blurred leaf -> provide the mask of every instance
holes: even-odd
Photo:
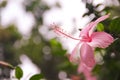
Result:
[[[97,26],[97,31],[104,31],[104,27],[102,23],[98,23]]]
[[[7,0],[2,0],[4,1],[0,2],[0,7],[5,7],[7,3]]]
[[[22,70],[18,65],[15,69],[15,75],[17,79],[18,79],[22,78],[23,74],[23,71]]]
[[[31,0],[30,2],[30,0],[26,0],[26,3],[29,1],[29,3],[30,4],[25,4],[26,8],[26,11],[32,11],[33,13],[37,11],[41,11],[39,12],[49,10],[50,8],[46,3],[40,0]],[[40,14],[41,16],[41,13]]]
[[[62,47],[61,46],[61,44],[55,39],[51,39],[50,42],[52,46]]]
[[[103,4],[97,4],[95,7],[97,8]]]
[[[113,19],[110,24],[109,28],[111,33],[117,36],[120,34],[120,17]]]
[[[51,47],[53,51],[53,54],[57,56],[64,56],[66,52],[67,51],[63,49],[61,43],[56,40],[57,39],[51,39],[50,41]]]
[[[92,70],[94,74],[98,74],[100,71],[102,67],[101,65],[97,65],[92,69],[94,70]]]
[[[82,17],[86,17],[84,16],[90,15],[88,12],[86,13],[84,13]]]
[[[25,3],[29,2],[29,4],[25,4],[27,12],[28,11],[33,11],[34,7],[39,3],[38,0],[35,1],[31,0],[27,1],[29,0],[25,0],[26,2]]]
[[[68,60],[64,60],[64,62],[59,63],[57,66],[59,70],[63,70],[68,73],[72,74],[76,74],[77,72],[77,68],[78,66],[74,64],[73,64]]]
[[[120,55],[120,47],[119,49],[120,45],[120,39],[119,38],[115,40],[114,43],[113,43],[107,48],[107,52],[110,52],[108,53],[112,52],[117,53],[117,55],[116,57],[120,57],[120,56],[117,56]]]
[[[33,75],[30,79],[31,80],[39,80],[45,77],[41,74],[35,74],[37,75]]]
[[[56,7],[61,8],[61,6],[59,2],[56,2],[55,6],[56,4]]]
[[[110,10],[113,8],[106,6],[108,7],[106,7],[102,10],[106,12],[106,14],[110,13]]]

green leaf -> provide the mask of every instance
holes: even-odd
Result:
[[[23,71],[22,70],[18,65],[15,69],[15,77],[18,79],[22,78],[23,74]]]
[[[98,23],[97,26],[97,31],[104,31],[104,25],[102,23]]]
[[[44,78],[42,74],[35,74],[37,75],[33,75],[30,79],[31,80],[39,80],[43,78]]]
[[[113,19],[110,24],[109,29],[112,34],[116,35],[116,36],[120,34],[120,17]]]

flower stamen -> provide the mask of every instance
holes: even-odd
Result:
[[[58,34],[59,35],[64,35],[66,37],[76,40],[80,40],[80,39],[72,37],[71,35],[67,34],[64,30],[57,26],[58,25],[53,24],[51,28],[55,31],[54,32]]]

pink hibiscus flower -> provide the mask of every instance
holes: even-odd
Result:
[[[94,32],[94,30],[97,24],[102,21],[108,18],[109,17],[109,13],[108,15],[103,16],[99,18],[95,21],[90,23],[85,27],[81,30],[79,38],[75,38],[63,32],[64,31],[57,26],[58,25],[53,25],[52,27],[54,31],[58,34],[63,35],[70,38],[75,40],[79,40],[79,42],[73,50],[70,56],[70,61],[73,62],[78,62],[79,64],[78,72],[83,72],[87,78],[85,79],[90,80],[96,80],[95,78],[91,76],[91,73],[90,73],[92,69],[95,65],[96,63],[94,57],[94,48],[98,47],[101,48],[105,48],[109,46],[114,40],[112,36],[109,34],[105,32]],[[78,51],[79,49],[79,53],[77,53]]]

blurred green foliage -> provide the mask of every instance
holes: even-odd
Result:
[[[98,22],[97,28],[96,26],[97,31],[104,31],[104,27],[103,24],[99,23]]]
[[[41,72],[47,80],[59,80],[58,74],[59,76],[60,71],[62,71],[66,72],[68,78],[72,78],[74,76],[83,78],[83,75],[77,73],[77,65],[70,63],[68,57],[70,56],[66,54],[68,52],[62,46],[60,42],[55,39],[47,40],[44,37],[39,31],[39,30],[43,24],[43,17],[44,13],[52,8],[52,7],[47,5],[46,3],[41,0],[25,0],[23,4],[23,5],[25,8],[26,13],[31,11],[35,19],[36,23],[33,27],[31,31],[31,34],[28,39],[24,39],[25,36],[22,36],[18,31],[15,25],[10,24],[7,28],[3,28],[3,26],[0,26],[0,60],[5,61],[15,66],[19,64],[20,63],[19,58],[22,54],[24,54],[28,56],[32,61],[34,63],[41,69]],[[119,49],[120,43],[120,20],[119,16],[120,12],[120,5],[116,7],[114,6],[106,6],[103,10],[99,11],[98,10],[97,8],[103,5],[101,4],[95,5],[91,2],[88,1],[90,0],[82,0],[86,6],[87,11],[88,10],[83,16],[83,17],[86,16],[94,15],[95,16],[93,20],[94,20],[101,16],[102,13],[111,13],[111,18],[99,24],[98,25],[97,30],[100,31],[104,31],[110,33],[115,39],[114,43],[113,43],[107,48],[105,50],[104,48],[105,55],[102,55],[104,63],[96,65],[93,71],[98,78],[98,80],[120,80],[120,47]],[[4,80],[2,79],[7,78],[11,77],[9,75],[10,69],[6,68],[0,67],[1,71],[0,78],[0,80]],[[19,80],[22,76],[22,71],[20,68],[16,68],[17,74],[16,72],[16,76]],[[7,1],[4,2],[0,4],[0,10],[5,8],[3,7],[7,5]],[[41,75],[37,75],[37,74],[30,78],[33,80],[37,78],[41,78]],[[103,49],[97,48],[96,50],[97,52],[101,52]],[[57,7],[60,8],[60,6],[57,2],[56,5],[53,7]],[[112,18],[115,17],[118,16],[117,18]],[[81,78],[77,79],[78,80]]]
[[[109,27],[111,34],[112,32],[115,37],[119,37],[120,35],[120,27],[119,29],[120,25],[120,17],[113,19],[110,23],[110,25]]]

